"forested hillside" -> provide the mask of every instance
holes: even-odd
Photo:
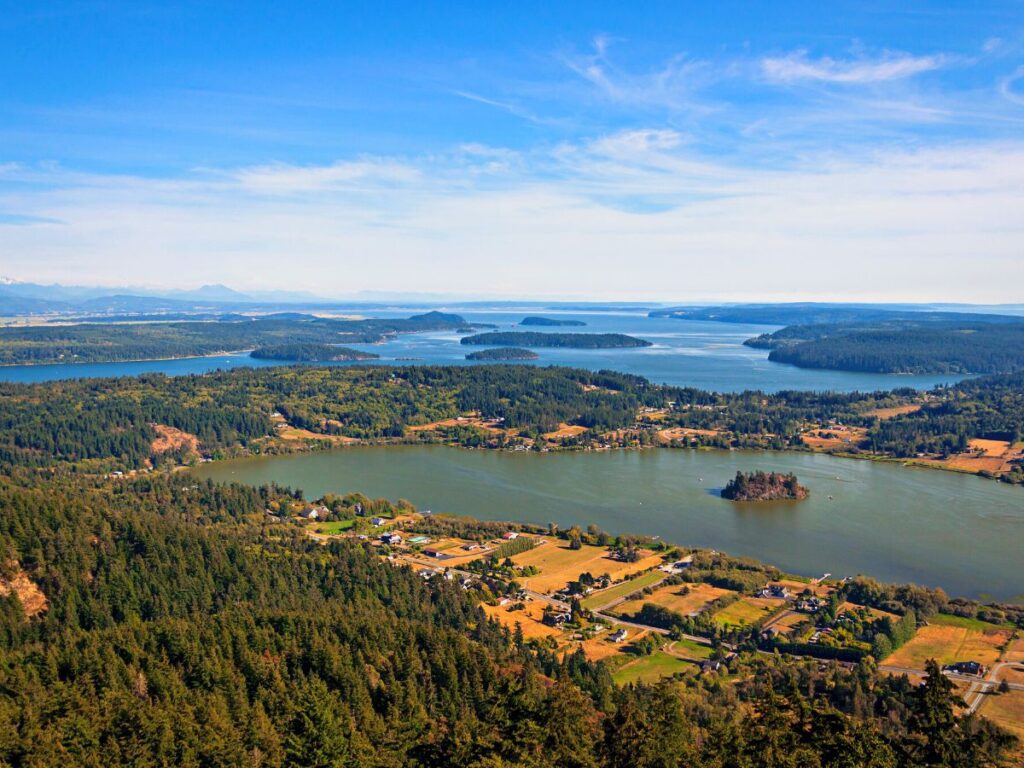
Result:
[[[1010,740],[979,719],[954,716],[948,681],[936,670],[925,688],[915,689],[905,679],[877,675],[866,662],[854,670],[769,656],[745,655],[737,684],[721,685],[715,677],[615,689],[604,666],[574,654],[559,658],[486,620],[470,593],[442,579],[426,583],[408,569],[391,567],[356,542],[313,543],[295,524],[272,520],[262,509],[287,495],[284,490],[215,486],[178,475],[122,481],[110,486],[68,477],[37,483],[0,482],[0,546],[9,565],[24,570],[49,598],[46,611],[29,620],[15,595],[0,600],[0,763],[15,766],[452,766],[535,766],[595,768],[626,766],[872,766],[993,765]]]
[[[1002,373],[1024,369],[1024,323],[977,323],[888,330],[841,331],[818,339],[788,343],[777,340],[768,360],[805,367],[888,373]]]
[[[862,429],[864,444],[846,448],[899,457],[961,451],[973,437],[1014,442],[1024,437],[1024,374],[985,377],[938,389],[924,396],[912,390],[877,393],[746,392],[726,393],[654,385],[639,377],[616,373],[515,365],[471,367],[280,367],[217,372],[201,376],[171,377],[155,374],[135,378],[0,385],[0,463],[44,466],[59,462],[83,462],[97,470],[139,468],[154,457],[155,425],[163,425],[196,436],[205,455],[214,457],[261,449],[275,430],[270,415],[277,411],[291,426],[316,433],[370,440],[410,438],[409,429],[473,412],[514,432],[538,436],[565,423],[586,427],[587,433],[571,441],[603,441],[605,432],[637,427],[641,409],[658,411],[658,421],[642,423],[638,435],[654,445],[652,428],[698,430],[692,438],[708,445],[789,448],[803,448],[802,436],[811,425],[838,423]],[[878,409],[905,407],[891,418],[879,419]],[[1023,473],[1016,470],[1003,479],[1019,480]]]
[[[971,438],[1002,440],[1014,443],[1024,439],[1024,373],[1013,373],[964,381],[942,390],[942,397],[927,404],[919,410],[880,422],[869,432],[873,450],[907,457],[922,452],[952,452],[963,449]]]

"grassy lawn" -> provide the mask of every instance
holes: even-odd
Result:
[[[641,682],[655,682],[661,678],[668,677],[680,672],[694,669],[694,664],[673,657],[661,651],[659,651],[649,656],[644,656],[629,662],[621,667],[613,673],[613,681],[620,685]]]
[[[619,615],[631,615],[641,610],[644,603],[652,603],[685,616],[698,612],[708,603],[724,595],[733,594],[731,591],[703,583],[694,583],[682,585],[672,585],[659,588],[650,595],[637,600],[632,600],[622,603],[615,608],[615,612]],[[680,594],[683,590],[687,590],[687,595]]]
[[[316,529],[319,533],[326,534],[337,534],[351,529],[355,525],[356,521],[355,519],[326,522],[317,524]]]
[[[1006,624],[994,624],[974,618],[970,618],[940,613],[932,616],[927,619],[928,623],[943,626],[950,626],[979,631],[986,631],[995,629],[1012,628],[1012,625]]]
[[[589,609],[598,608],[616,600],[627,596],[632,593],[657,583],[666,577],[666,574],[659,570],[655,570],[596,593],[588,597],[582,601],[582,607]]]
[[[724,626],[744,626],[753,624],[774,612],[778,606],[778,603],[757,598],[744,598],[723,609],[714,615],[715,622]]]
[[[710,658],[713,651],[712,647],[698,643],[691,640],[683,639],[669,643],[671,648],[675,653],[697,660],[704,660]]]
[[[588,572],[597,577],[607,573],[614,579],[621,578],[646,570],[661,563],[660,557],[652,554],[635,563],[625,563],[612,559],[607,548],[584,545],[580,550],[573,550],[552,539],[530,550],[513,556],[513,562],[521,566],[533,565],[541,573],[520,580],[525,587],[540,592],[550,593],[567,585],[569,581],[576,580],[582,572]]]

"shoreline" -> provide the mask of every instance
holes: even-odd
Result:
[[[393,442],[385,443],[325,444],[320,448],[275,454],[250,454],[223,458],[200,465],[180,467],[179,471],[200,470],[192,475],[198,479],[211,479],[217,483],[246,481],[203,477],[201,468],[214,464],[220,466],[238,461],[253,462],[289,457],[297,458],[304,454],[311,455],[315,452],[334,453],[344,450],[373,449],[453,449],[472,450],[459,446],[441,443]],[[821,573],[820,569],[803,569],[789,565],[780,565],[761,553],[744,554],[742,550],[698,538],[689,540],[685,543],[644,532],[643,527],[631,524],[629,520],[622,520],[623,527],[610,531],[613,536],[643,538],[685,548],[711,552],[720,551],[729,557],[748,558],[764,566],[775,568],[787,575],[809,580]],[[525,529],[543,527],[542,523],[522,519],[512,515],[505,517],[481,517],[472,513],[438,510],[432,513],[437,517],[472,521],[505,523]],[[1024,606],[1024,593],[1003,598],[986,597],[984,590],[972,594],[968,593],[948,592],[950,599],[961,599],[981,604]],[[914,584],[928,589],[945,588],[939,582],[916,582],[877,576],[870,570],[854,570],[845,575],[852,577],[862,575],[876,580],[883,584]],[[729,453],[763,454],[770,449],[732,449]],[[583,522],[559,521],[559,528],[567,528],[573,525],[583,526]],[[336,488],[329,493],[349,492]],[[775,503],[785,505],[792,502],[784,500]],[[709,451],[726,452],[721,449],[708,448]],[[366,492],[356,487],[352,492]],[[784,454],[788,452],[776,450],[771,452]],[[707,490],[713,489],[710,483]]]
[[[214,357],[242,355],[246,353],[250,353],[257,348],[253,347],[248,349],[215,351],[207,354],[179,356],[113,360],[85,361],[20,362],[14,363],[0,363],[0,369],[26,367],[41,367],[67,365],[94,365],[127,364],[150,362],[166,362],[184,360],[200,360]]]

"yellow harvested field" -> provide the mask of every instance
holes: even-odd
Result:
[[[777,630],[782,634],[786,634],[792,630],[798,625],[812,620],[811,616],[805,613],[801,613],[793,611],[786,614],[776,621],[771,623],[771,627]]]
[[[780,606],[786,602],[783,600],[749,597],[745,597],[714,614],[714,618],[716,622],[723,625],[742,626],[753,624],[775,611]]]
[[[971,449],[982,452],[985,456],[994,457],[1002,457],[1010,447],[1009,441],[978,439],[973,439],[968,442],[968,445]]]
[[[955,626],[929,625],[918,629],[915,637],[885,660],[885,664],[915,669],[924,669],[926,661],[933,658],[943,665],[959,661],[977,661],[988,666],[998,660],[1000,646],[1006,643],[1011,634],[1009,630],[998,630],[980,631]]]
[[[330,435],[322,434],[284,424],[276,430],[277,437],[287,441],[310,440],[324,441],[342,445],[349,445],[358,443],[360,441],[356,438],[337,435]]]
[[[533,565],[541,572],[537,575],[521,578],[520,582],[525,588],[544,593],[555,592],[579,577],[581,573],[588,572],[597,577],[607,573],[614,580],[619,580],[661,564],[661,558],[654,554],[632,564],[611,559],[608,548],[585,545],[577,551],[551,540],[546,541],[531,550],[513,556],[512,561],[519,566]]]
[[[558,430],[542,434],[544,438],[550,440],[554,440],[566,437],[575,437],[587,431],[587,428],[582,426],[569,425],[565,423],[561,423]]]
[[[1024,637],[1018,637],[1008,648],[1003,660],[1008,661],[1021,662],[1024,666]]]
[[[475,416],[462,416],[440,420],[423,425],[407,426],[406,431],[414,433],[433,430],[439,428],[470,427],[475,428],[486,432],[497,433],[502,431],[496,422],[490,421],[486,421],[474,415]]]
[[[639,414],[638,419],[641,421],[659,421],[664,420],[667,416],[669,412],[665,409],[653,409],[655,410],[643,411]]]
[[[917,412],[922,408],[921,404],[910,404],[906,405],[885,408],[879,408],[867,411],[863,414],[870,417],[876,417],[882,420],[890,419],[897,416]]]
[[[597,637],[582,641],[570,641],[564,648],[565,653],[570,653],[582,648],[588,659],[594,661],[608,658],[624,652],[632,642],[649,634],[648,630],[639,630],[629,629],[627,639],[620,643],[613,643],[608,639],[614,630],[607,630]]]
[[[1024,691],[1013,690],[1006,694],[986,696],[978,711],[982,716],[996,723],[1020,738],[1024,738]],[[1020,744],[1020,749],[1024,754],[1024,744]]]
[[[723,433],[716,430],[677,427],[673,428],[663,429],[657,432],[658,438],[664,442],[669,442],[695,436],[715,436]]]
[[[615,613],[623,615],[634,614],[639,611],[644,603],[651,603],[686,616],[695,613],[712,601],[731,592],[702,582],[688,585],[675,585],[663,587],[641,600],[632,600],[621,604],[615,608]],[[688,587],[689,591],[685,596],[679,593]]]
[[[841,450],[857,446],[865,440],[867,432],[866,428],[856,427],[829,427],[811,431],[801,436],[802,441],[809,447],[821,450]]]
[[[482,605],[484,612],[491,618],[514,631],[517,622],[521,627],[524,637],[528,639],[534,638],[560,636],[563,630],[552,626],[545,625],[542,620],[544,604],[538,601],[528,601],[523,610],[509,611],[507,606],[498,606]]]
[[[969,451],[953,455],[945,459],[933,458],[917,459],[914,463],[973,473],[985,471],[997,474],[1008,472],[1012,467],[1012,462],[1024,458],[1024,444],[1017,443],[1011,446],[1008,442],[996,440],[972,439],[969,443]]]

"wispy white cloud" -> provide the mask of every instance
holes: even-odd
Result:
[[[1015,104],[1024,105],[1024,92],[1018,89],[1018,84],[1024,81],[1024,65],[1017,68],[1012,74],[1004,78],[1000,83],[1000,93],[1009,101]]]
[[[949,56],[941,55],[914,56],[906,53],[888,52],[873,58],[864,57],[845,59],[838,59],[827,56],[815,59],[809,57],[807,51],[801,50],[783,56],[763,58],[760,63],[763,74],[767,80],[782,83],[791,83],[803,81],[856,85],[876,83],[904,79],[945,66],[950,60]]]
[[[419,177],[419,171],[412,166],[388,159],[374,159],[315,166],[300,166],[281,163],[244,168],[229,174],[241,190],[275,194],[286,194],[335,190],[353,190],[364,189],[370,186],[405,184],[416,181]]]
[[[622,132],[524,154],[487,146],[464,146],[451,153],[407,159],[380,157],[318,166],[280,165],[198,172],[182,180],[82,173],[59,168],[10,168],[0,184],[0,209],[13,215],[59,220],[62,226],[0,226],[3,272],[34,279],[177,284],[223,281],[254,289],[276,285],[335,293],[374,289],[534,294],[541,278],[548,294],[671,299],[789,297],[793,298],[1014,300],[1024,275],[1020,246],[1024,236],[1024,143],[956,145],[921,150],[811,156],[789,169],[756,170],[698,156],[682,135],[653,129]],[[978,280],[978,274],[999,275],[999,280]]]
[[[697,95],[709,85],[728,74],[729,65],[716,66],[708,61],[688,56],[682,53],[672,56],[654,68],[637,71],[619,66],[611,59],[610,52],[612,40],[606,36],[597,36],[592,42],[592,49],[589,53],[565,55],[562,60],[571,71],[595,88],[602,98],[613,103],[630,106],[667,108],[676,111],[707,113],[715,108],[711,102]]]

